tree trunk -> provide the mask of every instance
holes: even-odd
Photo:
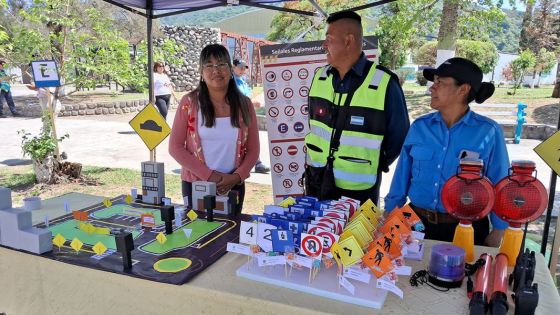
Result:
[[[526,11],[525,11],[522,23],[519,44],[519,51],[523,51],[530,48],[530,46],[529,41],[530,43],[529,34],[529,28],[532,20],[533,10],[535,2],[535,0],[527,0],[526,3]]]
[[[446,60],[455,56],[455,52],[458,33],[457,27],[458,25],[458,16],[460,8],[459,2],[455,0],[443,0],[442,17],[438,34],[438,40],[436,62],[436,66],[438,66]]]
[[[455,52],[458,33],[457,29],[458,23],[458,17],[460,6],[459,2],[456,0],[443,0],[442,16],[438,36],[438,41],[436,57],[436,67],[438,66],[448,59],[455,56]],[[431,85],[431,81],[427,83],[428,89]]]
[[[556,82],[553,90],[552,97],[555,98],[560,98],[560,59],[559,57],[558,61],[556,77]]]
[[[33,165],[36,177],[36,180],[38,183],[53,184],[55,183],[57,178],[56,174],[59,167],[58,162],[53,156],[50,156],[45,159],[41,161],[37,160],[33,160]]]
[[[443,4],[442,15],[442,19],[440,25],[438,36],[438,43],[437,50],[452,50],[454,51],[456,47],[457,35],[458,16],[460,7],[459,3],[455,0],[444,0]]]
[[[533,70],[532,78],[531,80],[530,87],[532,90],[535,86],[535,84],[537,73],[537,71],[535,70]]]

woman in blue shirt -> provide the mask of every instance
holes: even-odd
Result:
[[[408,197],[414,210],[421,218],[426,228],[426,238],[445,241],[452,241],[458,220],[447,213],[441,202],[441,190],[446,181],[457,173],[460,158],[480,158],[484,164],[484,174],[494,184],[504,177],[508,175],[509,159],[501,127],[493,120],[472,111],[468,104],[473,101],[481,103],[493,95],[494,87],[493,83],[482,82],[483,75],[481,69],[471,61],[461,58],[451,58],[435,69],[425,69],[423,74],[426,79],[435,83],[430,87],[431,97],[431,107],[437,111],[417,118],[411,126],[400,154],[399,159],[389,192],[385,199],[385,208],[389,211],[406,203]],[[480,245],[499,246],[506,224],[492,212],[490,218],[493,228],[491,233],[488,216],[473,223],[475,234],[475,244]]]

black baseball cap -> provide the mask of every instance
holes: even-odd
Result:
[[[476,93],[481,87],[483,76],[482,70],[477,65],[471,61],[460,57],[454,57],[456,58],[451,58],[442,63],[438,68],[429,68],[423,70],[423,75],[427,80],[432,81],[434,80],[434,75],[442,77],[451,77],[457,80],[461,84],[469,84]]]
[[[234,59],[233,61],[233,65],[236,66],[240,67],[244,67],[248,69],[249,68],[247,64],[244,60],[240,59]]]

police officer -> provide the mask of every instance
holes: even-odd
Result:
[[[398,155],[410,125],[403,92],[396,75],[387,69],[368,60],[362,50],[363,34],[360,16],[352,11],[341,11],[330,15],[327,20],[328,26],[325,40],[323,44],[328,65],[319,69],[315,74],[309,94],[310,122],[310,132],[305,139],[307,149],[306,170],[305,174],[306,194],[325,199],[337,199],[341,196],[353,197],[363,202],[369,198],[377,204],[382,171],[387,172],[389,166]],[[333,187],[325,189],[330,177],[334,177]],[[327,175],[330,167],[332,176]]]

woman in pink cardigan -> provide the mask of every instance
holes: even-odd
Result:
[[[245,190],[244,180],[249,177],[250,171],[254,165],[259,155],[259,142],[256,115],[250,99],[242,94],[238,89],[232,75],[232,67],[229,53],[224,46],[217,44],[212,44],[203,48],[200,55],[200,82],[196,89],[182,98],[174,120],[169,143],[169,153],[182,167],[182,190],[183,196],[188,196],[189,205],[192,205],[192,182],[201,180],[217,183],[217,194],[226,195],[231,189],[239,191],[239,212],[241,211]]]

